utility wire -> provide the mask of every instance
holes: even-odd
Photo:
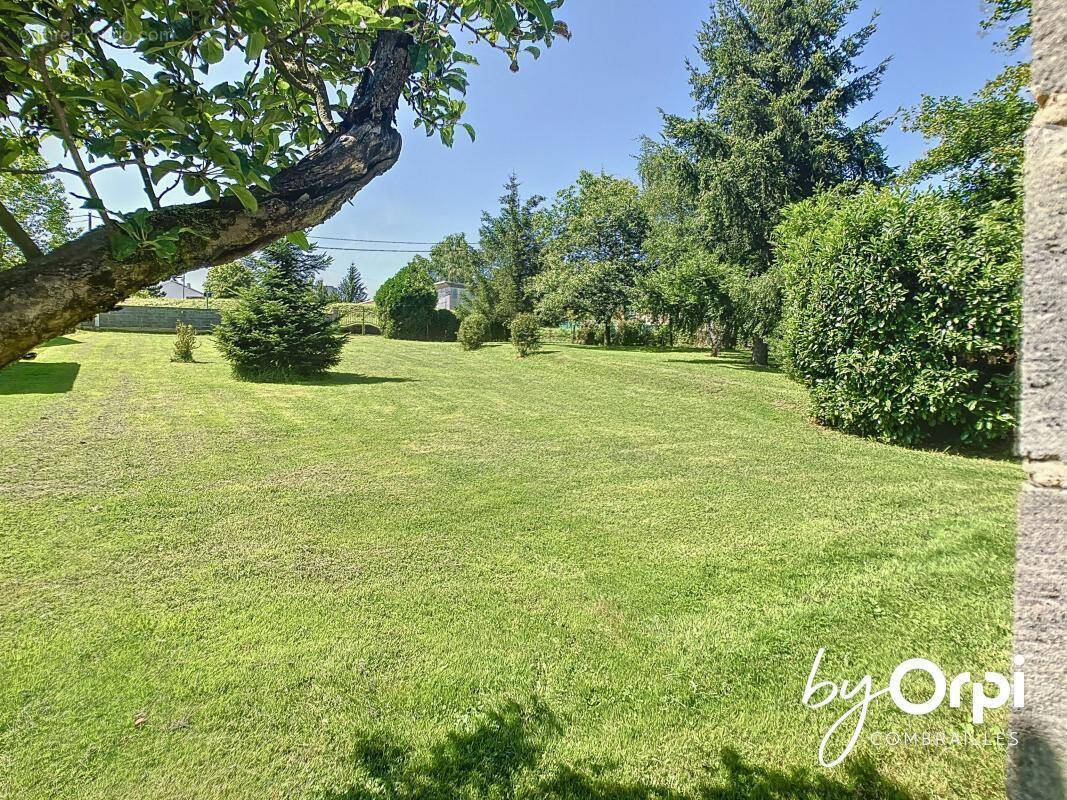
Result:
[[[427,249],[400,249],[378,248],[355,248],[327,246],[320,246],[317,248],[321,250],[334,251],[361,252],[407,253],[417,254],[431,252]]]
[[[415,245],[435,246],[439,242],[412,241],[388,240],[367,239],[342,237],[316,236],[315,239],[361,243],[386,244]]]
[[[326,250],[354,252],[411,253],[415,254],[428,252],[428,248],[434,246],[437,242],[365,239],[360,238],[317,236],[316,240],[374,244],[385,244],[423,246],[418,249],[370,248],[357,247],[353,248],[333,246],[319,246],[319,249]],[[74,214],[72,217],[92,219],[92,214]]]

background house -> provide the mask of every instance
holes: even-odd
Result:
[[[203,292],[195,289],[185,281],[185,275],[179,275],[161,282],[159,286],[163,292],[163,297],[174,299],[195,299],[204,297]]]
[[[440,281],[434,284],[438,296],[436,308],[454,311],[461,305],[462,301],[468,297],[470,293],[465,284],[447,281]]]

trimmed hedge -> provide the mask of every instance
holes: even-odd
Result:
[[[448,342],[455,342],[460,325],[458,317],[451,311],[447,309],[436,309],[432,314],[429,338],[433,341]]]
[[[960,441],[970,445],[986,445],[1006,437],[1015,427],[1016,386],[1015,365],[1020,333],[1021,219],[1018,208],[1002,205],[979,217],[952,196],[934,192],[918,194],[868,188],[854,197],[826,194],[790,208],[776,233],[777,256],[784,281],[785,302],[780,354],[788,371],[809,388],[816,420],[844,431],[902,444]]]
[[[383,283],[376,293],[374,301],[378,311],[379,325],[385,338],[424,340],[429,338],[434,325],[435,310],[437,295],[427,270],[414,261]]]

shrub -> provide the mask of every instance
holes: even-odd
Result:
[[[480,348],[489,338],[490,331],[489,322],[483,314],[475,312],[467,315],[460,324],[458,331],[458,339],[464,350],[474,350]]]
[[[777,253],[784,280],[785,302],[781,348],[787,370],[808,386],[817,420],[852,433],[904,444],[953,440],[981,446],[1003,438],[1015,425],[1016,380],[1014,370],[1019,339],[1021,255],[1021,217],[1017,208],[1001,204],[980,217],[952,197],[937,193],[913,194],[871,189],[851,197],[827,194],[790,208],[776,233]]]
[[[436,309],[431,317],[430,336],[431,341],[452,342],[456,341],[460,323],[459,318],[449,309]]]
[[[634,320],[627,320],[620,323],[613,339],[622,346],[648,346],[652,341],[652,336],[651,329],[644,323]]]
[[[429,338],[433,327],[437,297],[430,275],[424,266],[418,262],[412,262],[382,284],[375,296],[375,303],[383,336],[387,338],[424,340]]]
[[[222,320],[215,330],[216,341],[222,354],[231,364],[238,377],[284,379],[309,376],[328,370],[339,362],[345,338],[334,319],[326,310],[326,304],[314,291],[309,277],[297,258],[289,258],[286,252],[268,253],[263,274],[258,282],[244,291],[235,306],[222,312]]]
[[[196,339],[196,332],[194,326],[180,322],[176,322],[176,339],[174,343],[173,353],[171,362],[192,363],[194,360],[193,351],[201,345]]]
[[[511,340],[517,352],[519,357],[524,357],[538,350],[540,346],[540,323],[536,316],[524,313],[516,316],[511,323]]]
[[[603,333],[603,327],[599,325],[585,323],[577,330],[577,343],[585,345],[598,345],[603,344],[604,340]]]

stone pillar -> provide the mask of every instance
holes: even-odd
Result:
[[[1027,139],[1024,305],[1020,450],[1028,478],[1020,499],[1015,596],[1015,654],[1025,658],[1025,708],[1013,713],[1012,727],[1020,737],[1019,746],[1009,749],[1008,790],[1012,800],[1067,800],[1067,426],[1063,415],[1067,402],[1067,0],[1033,0],[1034,54],[1032,87],[1040,107]]]

